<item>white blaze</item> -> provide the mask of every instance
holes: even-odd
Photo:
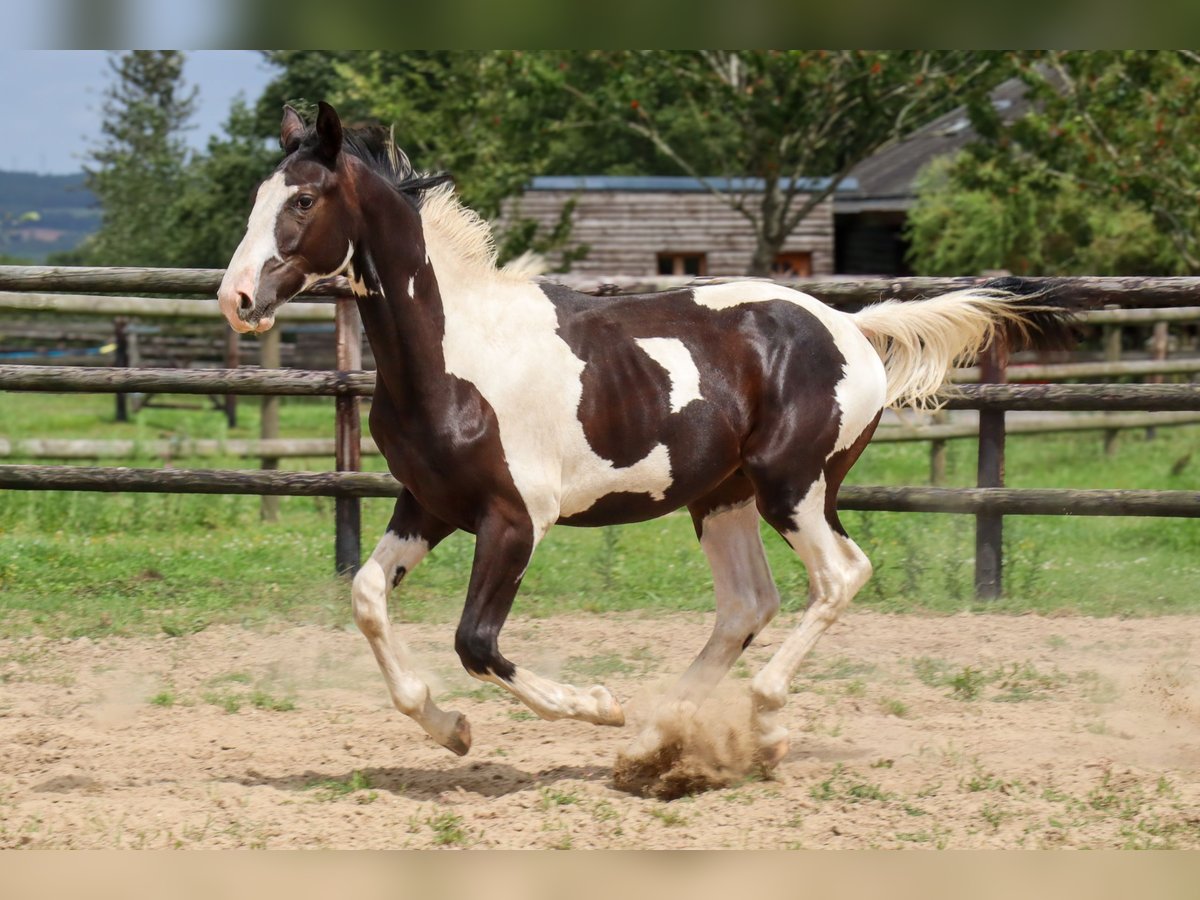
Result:
[[[288,186],[285,182],[283,172],[277,172],[260,185],[254,206],[249,218],[246,232],[234,254],[224,276],[219,293],[223,299],[227,293],[242,292],[255,299],[259,279],[263,266],[268,260],[280,258],[275,235],[275,228],[280,212],[291,197],[299,191],[299,185]]]

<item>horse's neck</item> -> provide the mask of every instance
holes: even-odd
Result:
[[[416,221],[416,211],[392,209],[392,215],[368,217],[368,237],[361,244],[354,261],[354,275],[362,281],[367,295],[358,298],[358,306],[376,362],[378,373],[393,400],[413,413],[435,402],[444,392],[437,389],[446,376],[442,346],[445,318],[438,281],[414,223],[396,220],[395,215],[410,213]],[[416,239],[397,245],[394,235],[416,234]],[[387,198],[403,204],[399,198]]]

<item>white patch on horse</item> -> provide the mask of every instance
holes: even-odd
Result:
[[[415,274],[410,277],[407,289],[407,296],[411,298],[415,296],[414,289],[415,291]]]
[[[449,192],[430,192],[421,209],[428,254],[438,282],[445,315],[443,350],[447,372],[473,384],[495,412],[508,469],[532,519],[535,539],[539,539],[557,519],[584,512],[603,497],[616,492],[643,494],[660,501],[673,482],[668,447],[655,445],[643,459],[623,468],[598,455],[588,443],[578,412],[583,390],[581,377],[585,366],[558,333],[557,311],[551,301],[528,277],[495,269],[495,253],[486,224],[476,214],[459,206]]]
[[[281,211],[290,198],[300,190],[300,185],[286,185],[283,172],[277,172],[260,185],[254,206],[249,217],[246,232],[226,270],[219,293],[224,294],[228,288],[244,292],[252,298],[256,297],[258,282],[263,266],[268,260],[280,258],[275,234],[276,224]]]
[[[792,303],[811,313],[828,331],[844,360],[843,376],[835,386],[835,399],[841,411],[839,434],[830,456],[851,446],[869,425],[883,406],[886,393],[886,377],[880,357],[850,316],[832,308],[807,294],[769,282],[747,281],[702,286],[693,289],[693,299],[698,304],[718,311],[743,304],[780,300]]]
[[[638,346],[667,372],[671,383],[669,400],[671,412],[679,412],[692,401],[703,399],[700,389],[699,371],[691,354],[681,340],[674,338],[643,338],[635,340]]]

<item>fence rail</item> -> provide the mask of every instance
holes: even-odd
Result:
[[[172,269],[133,267],[109,267],[0,266],[0,291],[94,293],[170,293],[214,296],[223,276],[223,269]],[[1077,277],[1021,279],[1030,286],[1053,292],[1055,297],[1083,308],[1112,304],[1133,308],[1195,306],[1200,293],[1200,278],[1192,277]],[[883,298],[910,299],[985,285],[990,279],[977,277],[913,277],[891,278],[833,277],[779,280],[781,284],[801,290],[834,305],[873,302]],[[736,280],[731,278],[696,279],[688,277],[625,277],[555,274],[552,279],[590,293],[609,293],[616,289],[624,291],[651,291],[700,283]],[[340,297],[351,294],[343,277],[316,283],[304,296]]]
[[[186,493],[389,498],[399,496],[403,487],[389,475],[380,473],[344,472],[303,472],[62,466],[0,465],[0,487],[28,490],[78,490],[104,492]],[[839,508],[848,510],[977,514],[985,511],[1005,515],[1055,515],[1200,517],[1200,492],[1179,491],[896,487],[845,485],[839,493]]]

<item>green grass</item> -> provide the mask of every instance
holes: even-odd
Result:
[[[257,497],[0,491],[0,636],[35,631],[69,636],[129,633],[189,634],[215,623],[313,622],[349,625],[348,585],[332,576],[333,501],[325,498],[282,498],[279,522],[261,524]],[[968,516],[847,512],[842,521],[874,562],[876,574],[859,595],[855,608],[941,614],[965,610],[1120,615],[1200,612],[1200,522],[1181,519],[1073,517],[1014,517],[1006,519],[1006,599],[978,605],[972,597],[973,524]],[[525,615],[616,610],[711,610],[710,576],[686,513],[615,529],[553,529],[532,562],[515,609]],[[1200,460],[1177,466],[1200,442],[1200,427],[1163,428],[1153,442],[1137,431],[1123,432],[1115,458],[1105,458],[1099,434],[1012,437],[1006,464],[1011,487],[1200,489]],[[130,424],[115,424],[110,395],[0,394],[0,437],[193,438],[254,437],[258,429],[256,401],[240,403],[240,428],[229,431],[218,411],[143,409]],[[445,541],[407,580],[393,603],[394,616],[409,620],[451,621],[460,612],[473,552],[473,537],[458,533]],[[922,444],[881,444],[870,447],[848,480],[857,484],[922,484],[927,480],[928,448]],[[764,541],[787,610],[803,609],[807,584],[804,569],[779,537],[764,528]],[[284,435],[331,436],[332,401],[284,398],[280,426]],[[952,486],[969,486],[974,476],[974,441],[948,444],[948,476]],[[390,500],[363,502],[364,557],[388,522]],[[572,660],[578,669],[617,671],[630,663],[618,657]],[[176,459],[172,465],[214,468],[250,467],[253,461]],[[330,469],[329,459],[285,460],[288,469]],[[366,468],[381,469],[379,458],[367,458]],[[156,460],[124,464],[158,466]]]

